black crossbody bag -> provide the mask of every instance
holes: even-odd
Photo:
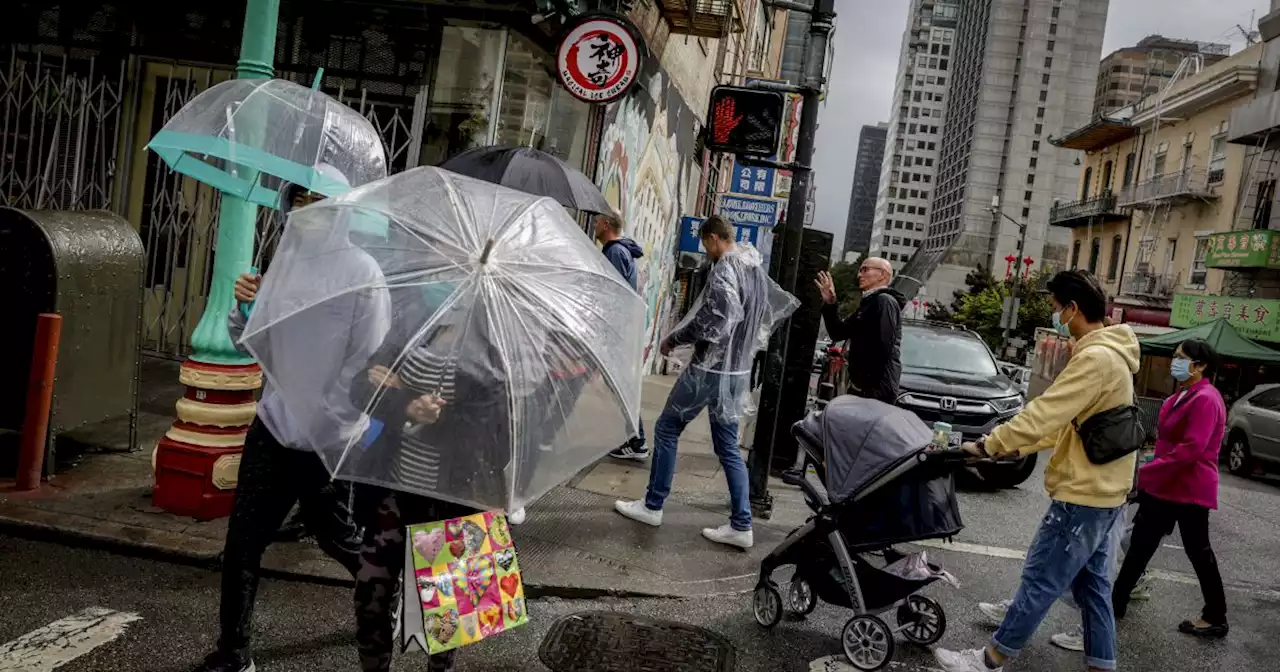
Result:
[[[1091,462],[1098,465],[1104,465],[1122,458],[1141,449],[1146,441],[1145,413],[1135,404],[1131,404],[1096,413],[1080,424],[1073,420],[1072,424],[1082,441],[1086,455]]]

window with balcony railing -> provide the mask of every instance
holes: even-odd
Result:
[[[1206,284],[1207,274],[1206,257],[1211,241],[1209,238],[1201,238],[1196,240],[1196,247],[1194,252],[1192,268],[1188,281],[1188,284],[1193,287],[1204,288]]]
[[[1215,184],[1222,182],[1225,176],[1226,152],[1227,137],[1225,133],[1220,133],[1212,138],[1208,177],[1208,183]]]

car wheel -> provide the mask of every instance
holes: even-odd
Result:
[[[1039,455],[1033,454],[1011,463],[985,463],[977,465],[977,470],[986,485],[993,488],[1004,489],[1016,487],[1029,479],[1034,472]]]
[[[1249,447],[1248,440],[1244,433],[1238,431],[1232,433],[1228,443],[1227,464],[1228,470],[1231,474],[1239,476],[1247,476],[1253,472],[1253,458]]]

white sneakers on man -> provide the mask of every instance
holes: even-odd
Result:
[[[716,528],[706,528],[702,530],[703,536],[714,542],[743,549],[750,549],[753,545],[753,534],[751,530],[742,531],[734,529],[731,525],[727,524]]]
[[[1051,643],[1065,650],[1076,652],[1084,652],[1083,628],[1081,625],[1077,625],[1069,632],[1055,634],[1051,638]]]
[[[643,500],[628,501],[624,500],[619,500],[615,502],[615,510],[620,514],[632,520],[656,527],[661,525],[664,511],[648,509]]]
[[[1012,603],[1012,600],[1005,600],[993,603],[981,602],[978,604],[978,608],[989,621],[993,625],[998,626],[1002,625],[1008,610]]]
[[[1002,667],[989,667],[986,662],[985,651],[981,649],[958,651],[951,651],[946,649],[938,648],[933,651],[935,659],[944,672],[1001,672]]]

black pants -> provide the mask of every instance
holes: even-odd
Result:
[[[229,523],[223,555],[221,594],[219,651],[242,660],[247,660],[254,603],[260,576],[262,557],[295,504],[299,504],[304,523],[324,551],[344,566],[354,577],[359,569],[359,532],[353,520],[349,504],[350,490],[346,484],[333,481],[316,453],[283,447],[256,418],[248,432],[241,460],[233,510]]]
[[[1146,495],[1139,497],[1139,508],[1135,517],[1129,549],[1113,588],[1113,602],[1115,617],[1122,618],[1126,613],[1130,595],[1165,536],[1171,534],[1175,524],[1179,527],[1184,548],[1198,578],[1204,601],[1201,619],[1213,625],[1227,624],[1225,593],[1215,554],[1211,548],[1208,529],[1208,508],[1197,505],[1171,502]]]
[[[357,517],[365,526],[364,538],[354,596],[357,629],[356,638],[362,672],[385,672],[390,670],[395,643],[392,616],[395,604],[401,598],[397,586],[404,569],[406,526],[443,520],[473,514],[475,510],[446,502],[367,485],[357,485]],[[426,669],[432,672],[448,672],[453,669],[455,650],[428,657]]]

